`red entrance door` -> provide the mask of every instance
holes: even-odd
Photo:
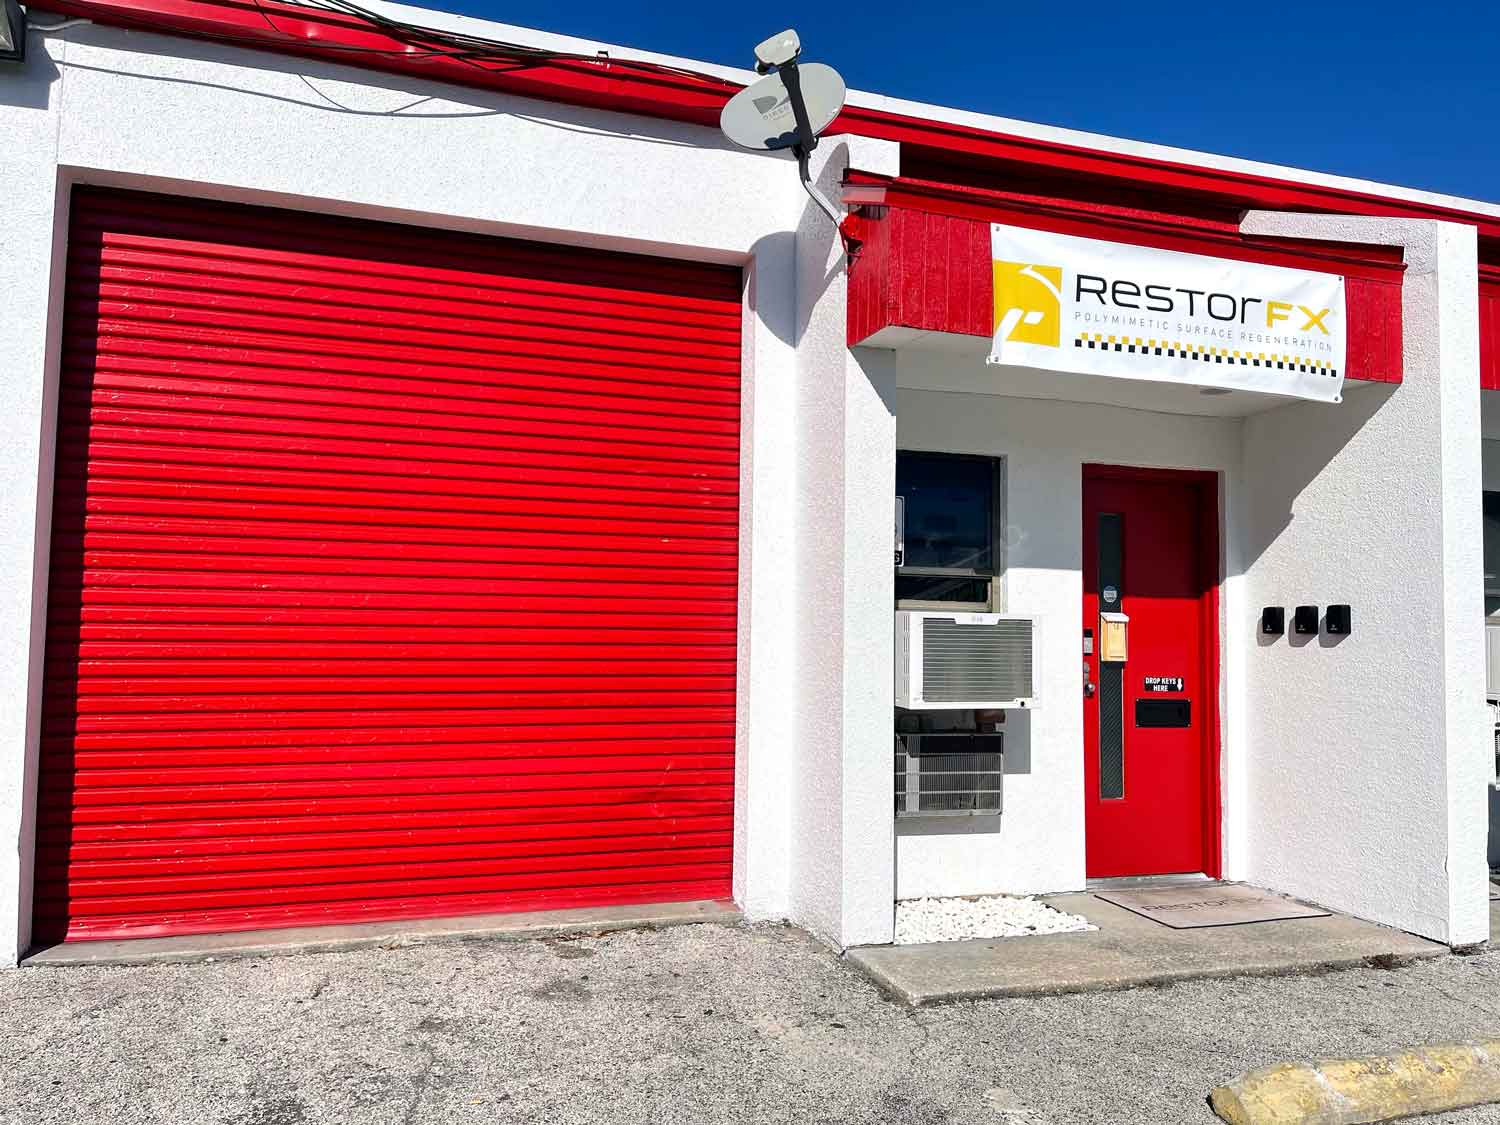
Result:
[[[1087,876],[1094,878],[1192,872],[1217,873],[1217,780],[1212,749],[1216,747],[1217,641],[1216,637],[1217,507],[1214,481],[1207,475],[1086,467],[1083,487],[1084,683]],[[1125,660],[1102,660],[1101,613],[1127,616]]]

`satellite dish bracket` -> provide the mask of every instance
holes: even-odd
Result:
[[[846,251],[852,256],[858,246],[843,229],[841,215],[835,206],[817,186],[812,177],[809,164],[810,156],[818,144],[818,136],[810,125],[795,59],[775,69],[786,87],[794,116],[798,140],[791,146],[798,165],[800,179],[807,193],[838,229]]]
[[[832,202],[825,196],[812,179],[809,166],[809,153],[799,145],[792,148],[798,163],[800,179],[807,193],[812,199],[836,226],[842,223],[842,217]]]

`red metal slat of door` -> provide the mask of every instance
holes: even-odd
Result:
[[[50,942],[729,896],[731,874],[740,403],[740,275],[734,269],[136,193],[75,189],[72,204],[59,413],[39,797],[35,934]]]

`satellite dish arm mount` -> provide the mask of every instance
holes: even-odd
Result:
[[[798,145],[794,150],[798,163],[800,178],[807,193],[837,227],[842,223],[842,217],[835,206],[820,190],[813,181],[809,167],[809,154]]]
[[[818,144],[818,138],[811,126],[801,88],[796,61],[794,59],[776,68],[788,94],[796,125],[797,139],[792,148],[798,164],[800,179],[807,193],[837,227],[841,224],[842,218],[837,209],[818,188],[812,178],[809,165],[810,156]]]

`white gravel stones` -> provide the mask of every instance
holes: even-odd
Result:
[[[1057,910],[1032,897],[988,896],[976,898],[926,898],[897,902],[894,943],[901,945],[1000,937],[1014,937],[1093,930],[1098,929],[1084,918]]]

